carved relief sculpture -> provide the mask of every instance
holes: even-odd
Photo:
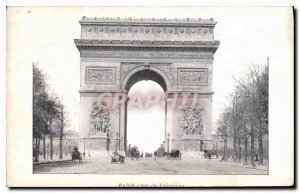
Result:
[[[187,135],[199,135],[202,133],[203,125],[203,117],[202,115],[203,109],[184,109],[183,112],[183,118],[182,116],[179,120],[179,124],[183,132]]]
[[[144,64],[145,63],[129,63],[125,62],[121,64],[121,75],[122,81],[128,73],[133,69]]]
[[[89,136],[94,135],[98,133],[105,133],[109,132],[111,126],[109,112],[107,108],[105,107],[107,106],[106,103],[102,102],[99,106],[95,101],[92,105],[92,108],[90,116],[90,123]]]
[[[173,64],[171,63],[152,63],[149,65],[152,65],[158,68],[166,75],[170,82],[174,81],[173,80]]]
[[[178,72],[178,84],[191,84],[196,85],[194,84],[206,85],[207,83],[208,76],[207,75],[207,69],[179,69]]]
[[[114,72],[115,69],[111,68],[103,68],[87,67],[86,72],[86,83],[101,83],[99,84],[108,83],[115,83],[115,79]]]

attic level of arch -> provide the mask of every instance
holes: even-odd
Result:
[[[153,38],[158,39],[171,39],[173,38],[186,40],[191,39],[196,39],[205,41],[213,41],[214,39],[213,33],[216,23],[211,19],[167,19],[122,19],[88,18],[84,18],[80,21],[81,27],[81,39],[109,39],[112,37],[116,38],[129,39],[149,39]]]

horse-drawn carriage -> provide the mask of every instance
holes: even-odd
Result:
[[[165,158],[168,159],[172,159],[170,158],[175,159],[181,158],[181,155],[180,150],[171,150],[170,154],[169,152],[165,152],[164,155]]]
[[[131,160],[135,160],[133,159],[138,160],[139,160],[140,156],[140,150],[139,152],[138,147],[134,146],[130,149],[130,156]]]
[[[170,158],[180,158],[181,156],[180,151],[178,150],[171,150],[170,156],[172,157]]]
[[[72,159],[72,163],[75,163],[77,159],[79,162],[80,163],[82,163],[82,156],[81,152],[79,152],[77,147],[75,146],[74,150],[71,155]]]
[[[125,156],[121,155],[116,152],[115,151],[111,157],[111,164],[115,163],[119,163],[124,164],[125,160]]]
[[[204,158],[212,159],[211,158],[213,157],[211,156],[216,156],[216,152],[213,150],[204,150]]]
[[[74,162],[75,163],[77,159],[79,162],[80,163],[82,163],[82,155],[78,150],[77,152],[73,151],[72,154],[72,162]]]

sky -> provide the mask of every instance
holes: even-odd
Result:
[[[213,129],[215,130],[218,117],[225,105],[228,104],[228,96],[233,90],[235,83],[233,77],[240,78],[247,72],[249,65],[254,64],[261,65],[266,63],[268,56],[270,59],[270,68],[276,69],[276,67],[290,59],[291,55],[281,53],[292,52],[290,42],[286,40],[293,38],[287,33],[294,28],[291,22],[292,16],[288,9],[277,7],[261,8],[247,7],[237,7],[233,8],[227,7],[209,7],[203,8],[191,7],[187,8],[165,7],[149,7],[145,8],[137,7],[96,7],[92,8],[86,7],[15,7],[13,8],[8,8],[7,17],[7,43],[8,47],[7,56],[10,65],[18,64],[22,63],[30,69],[32,62],[36,62],[41,69],[48,75],[47,80],[54,92],[64,99],[64,102],[67,107],[71,121],[70,129],[78,131],[79,119],[79,92],[80,82],[79,78],[80,74],[80,58],[79,53],[74,43],[74,39],[80,38],[80,27],[79,20],[84,16],[91,17],[95,17],[170,18],[213,18],[217,23],[214,32],[214,39],[220,41],[220,46],[214,56],[213,73]],[[137,89],[147,88],[143,85],[138,88],[138,84],[133,87]],[[134,127],[133,132],[139,126],[133,123],[129,123]]]
[[[160,145],[164,141],[165,133],[165,111],[164,106],[157,104],[153,104],[149,109],[141,108],[136,108],[132,105],[128,105],[127,125],[127,130],[128,144],[131,144],[131,146],[137,146],[141,151],[153,153]],[[164,91],[160,85],[155,82],[150,80],[146,81],[145,80],[135,83],[130,89],[128,95],[129,99],[133,98],[137,93],[144,98],[148,95],[150,89],[152,93],[156,93],[164,97]]]

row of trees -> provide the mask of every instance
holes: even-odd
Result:
[[[53,139],[58,136],[59,140],[59,158],[62,159],[63,157],[63,145],[62,141],[64,134],[65,129],[69,124],[68,115],[66,111],[66,107],[63,103],[63,100],[58,97],[51,89],[47,83],[47,78],[45,74],[33,63],[33,153],[34,161],[39,162],[39,155],[43,154],[44,159],[46,159],[46,138],[48,137],[50,141],[50,159],[53,159]],[[43,149],[40,148],[41,140],[43,145]]]
[[[235,79],[236,85],[234,90],[230,97],[230,103],[224,110],[221,115],[218,124],[217,135],[222,138],[224,147],[223,148],[223,160],[226,161],[227,144],[229,140],[233,140],[233,158],[235,162],[241,162],[242,158],[244,160],[244,164],[248,164],[248,158],[250,157],[251,166],[255,166],[255,156],[258,155],[259,164],[264,164],[264,158],[268,159],[268,155],[264,157],[264,141],[268,139],[268,87],[269,68],[268,64],[261,66],[253,65],[249,68],[249,72],[242,79]],[[255,143],[258,142],[258,152],[255,151]],[[250,144],[250,152],[248,149]],[[247,155],[249,151],[251,155]]]

